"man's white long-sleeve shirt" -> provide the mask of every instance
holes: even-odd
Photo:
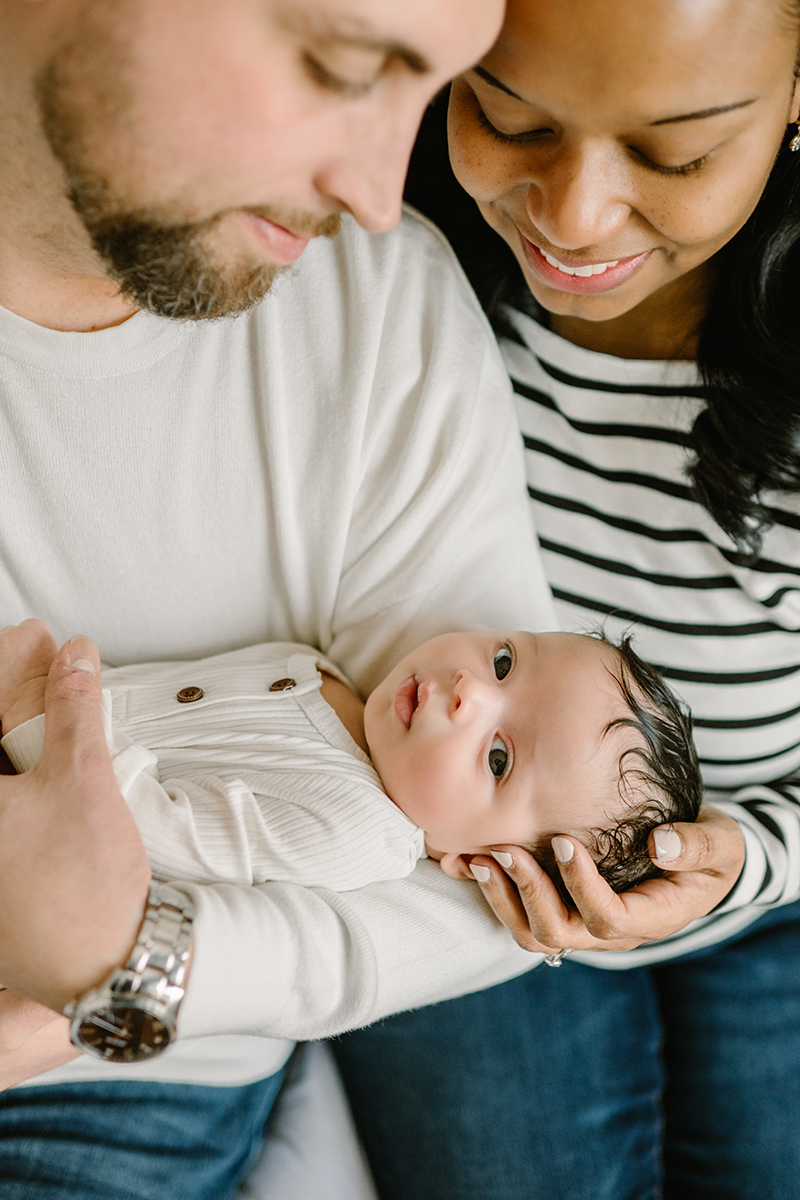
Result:
[[[255,311],[238,319],[181,325],[140,313],[121,326],[92,333],[57,333],[0,311],[0,623],[42,616],[59,638],[87,631],[108,664],[194,658],[269,640],[317,645],[367,693],[394,660],[430,636],[451,629],[553,627],[548,594],[531,538],[520,446],[505,372],[488,328],[446,244],[416,217],[407,216],[397,231],[369,237],[346,218],[336,240],[316,240]],[[181,1016],[182,1044],[152,1065],[116,1071],[124,1077],[236,1083],[270,1073],[286,1056],[286,1039],[318,1037],[503,979],[532,964],[492,916],[473,884],[448,880],[436,865],[422,861],[409,879],[342,894],[278,883],[254,887],[185,885],[198,911],[192,976]],[[42,1079],[109,1077],[114,1069],[82,1059]]]

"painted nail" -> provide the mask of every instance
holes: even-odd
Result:
[[[505,869],[511,869],[514,865],[514,861],[512,855],[506,852],[491,851],[492,857]]]
[[[482,865],[471,864],[470,865],[470,870],[475,879],[480,883],[488,883],[491,877],[491,872],[489,868]]]
[[[574,853],[574,846],[568,839],[561,837],[554,837],[551,842],[552,847],[556,858],[559,863],[564,864],[568,863],[572,860]]]
[[[674,862],[681,856],[682,844],[679,834],[673,828],[666,826],[655,831],[654,836],[657,857],[660,862]]]

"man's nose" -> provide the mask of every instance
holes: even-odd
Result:
[[[384,110],[376,106],[365,114],[358,127],[350,130],[336,152],[332,152],[317,174],[315,180],[316,189],[334,202],[337,208],[349,212],[367,232],[384,232],[394,227],[400,219],[404,184],[410,155],[423,110],[422,103],[407,106],[405,111],[387,116]]]

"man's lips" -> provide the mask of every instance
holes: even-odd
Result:
[[[243,215],[262,246],[270,262],[286,265],[294,263],[304,251],[311,237],[306,234],[297,234],[287,228],[247,210],[243,210]]]
[[[642,265],[649,256],[650,250],[625,258],[603,262],[591,262],[568,264],[543,251],[518,230],[524,254],[535,275],[544,283],[558,290],[580,294],[596,294],[608,291],[618,286]]]

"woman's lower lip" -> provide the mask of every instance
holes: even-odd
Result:
[[[526,260],[538,278],[546,285],[561,291],[577,294],[599,294],[613,289],[629,278],[645,261],[649,257],[650,251],[618,261],[614,266],[609,267],[601,274],[586,276],[570,275],[551,265],[545,258],[540,249],[520,232],[520,239]]]
[[[269,262],[283,265],[290,265],[299,259],[309,242],[309,237],[302,237],[271,221],[245,210],[243,214],[262,246]]]
[[[411,676],[399,685],[394,696],[393,706],[394,712],[400,722],[406,729],[410,728],[414,715],[418,706],[418,681],[416,676]]]

